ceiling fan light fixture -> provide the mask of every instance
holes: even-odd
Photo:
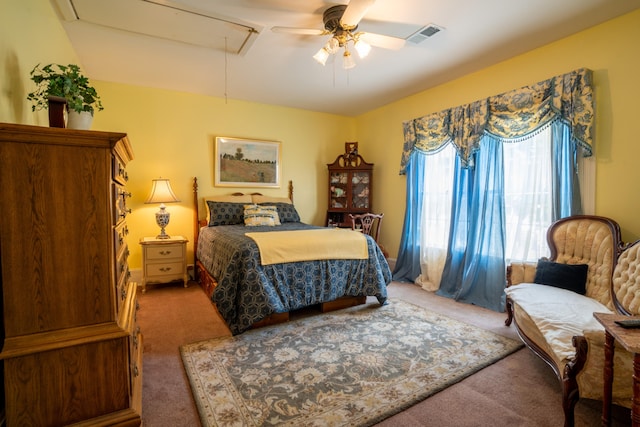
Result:
[[[348,70],[353,68],[357,65],[356,64],[351,54],[348,50],[345,49],[345,51],[343,55],[343,68]]]
[[[334,54],[338,51],[340,47],[340,43],[338,39],[336,37],[332,37],[326,44],[323,48],[330,54]]]
[[[357,31],[361,20],[376,0],[347,0],[347,4],[334,5],[325,10],[322,17],[325,30],[284,27],[272,27],[273,31],[307,35],[331,35],[325,43],[322,49],[313,56],[316,61],[324,65],[330,56],[339,53],[344,47],[343,60],[343,68],[348,69],[355,67],[356,63],[350,49],[357,52],[359,59],[366,58],[374,46],[386,49],[397,50],[405,46],[406,39],[393,36],[387,36],[381,34]],[[53,0],[57,1],[69,1],[67,0]],[[149,1],[161,1],[159,0],[145,0]]]
[[[329,56],[329,52],[323,47],[314,55],[313,54],[313,59],[317,61],[319,63],[324,66]]]
[[[359,56],[361,59],[366,57],[370,52],[372,48],[369,44],[361,40],[357,40],[354,45],[355,50],[357,51]]]

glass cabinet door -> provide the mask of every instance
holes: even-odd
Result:
[[[348,172],[332,172],[330,176],[330,208],[347,208],[348,179]]]
[[[369,195],[370,189],[370,172],[366,171],[364,172],[354,172],[352,176],[351,191],[351,204],[353,209],[368,209],[370,205],[369,201],[370,199]]]

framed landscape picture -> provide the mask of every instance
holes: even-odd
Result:
[[[281,163],[281,147],[280,142],[223,137],[216,137],[214,158],[215,178],[215,186],[241,187],[280,187]]]

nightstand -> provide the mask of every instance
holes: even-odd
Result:
[[[173,236],[167,239],[158,239],[154,237],[145,237],[139,240],[142,247],[143,266],[142,293],[146,292],[146,285],[149,283],[168,283],[174,281],[182,280],[185,288],[187,285],[186,246],[188,240],[182,236]]]

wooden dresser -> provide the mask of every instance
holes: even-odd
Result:
[[[129,281],[126,214],[129,194],[124,188],[127,180],[126,165],[134,156],[126,134],[63,129],[0,123],[0,222],[1,350],[3,391],[2,408],[8,427],[29,425],[48,426],[73,424],[88,425],[141,425],[142,363],[142,336],[136,322],[137,284]]]

